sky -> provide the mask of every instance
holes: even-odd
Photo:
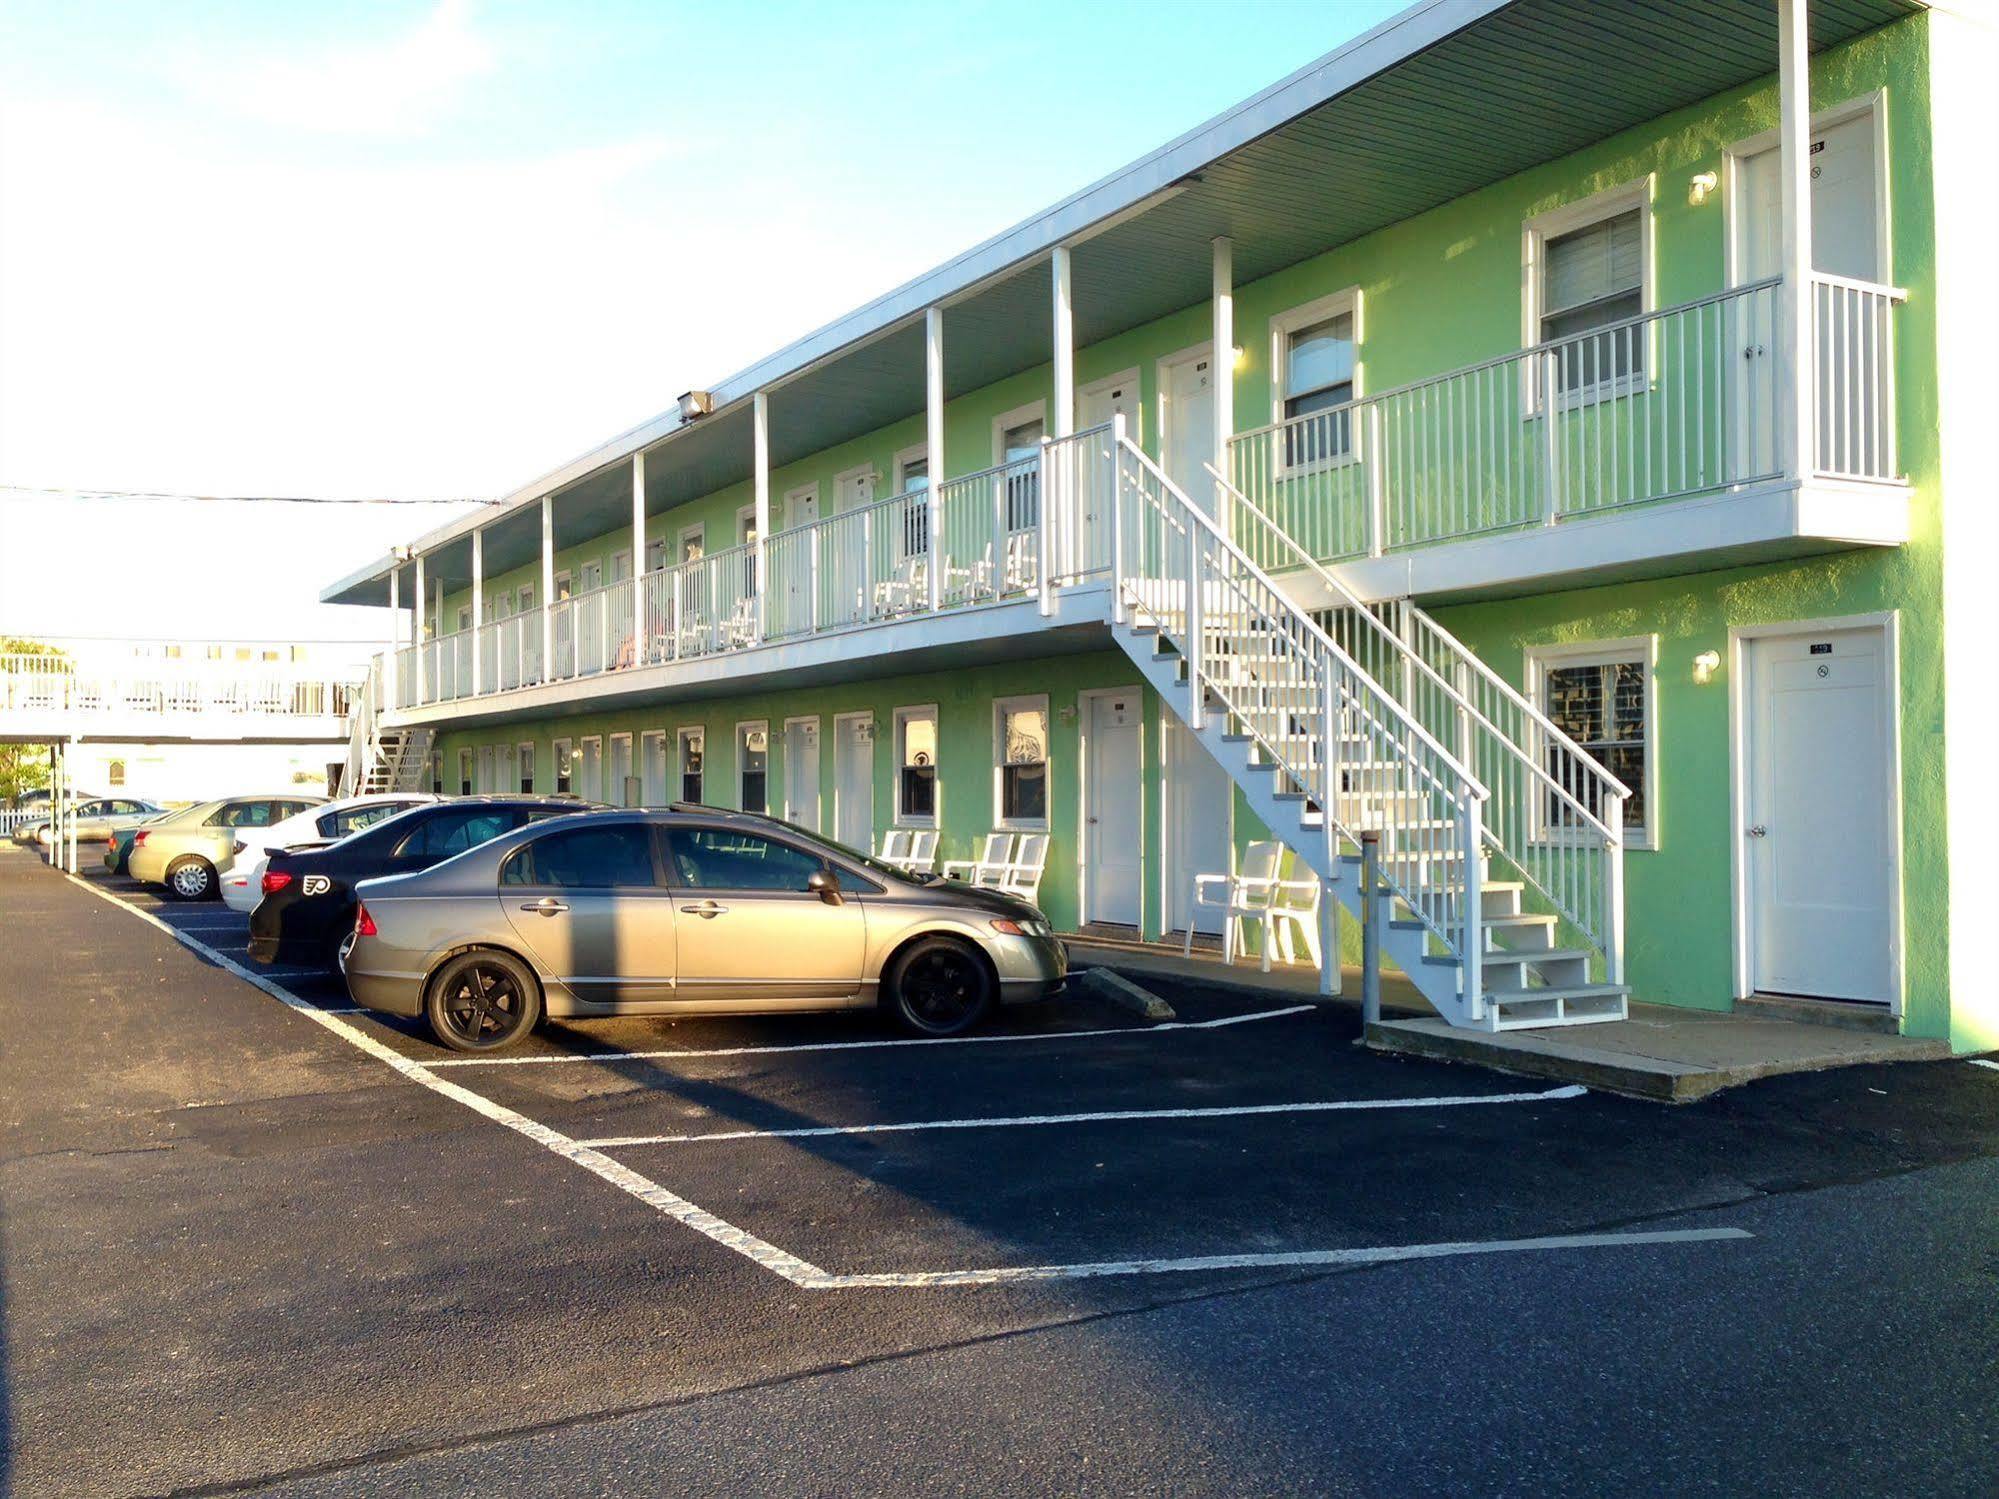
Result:
[[[381,640],[382,612],[316,605],[320,587],[458,512],[440,506],[295,506],[59,499],[17,492],[40,489],[423,499],[497,496],[1134,159],[1395,13],[1401,0],[1112,0],[951,4],[663,3],[659,0],[417,0],[406,2],[0,0],[0,486],[0,633]],[[116,585],[126,563],[144,568],[141,587]]]

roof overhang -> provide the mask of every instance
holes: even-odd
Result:
[[[448,587],[470,579],[470,532],[486,527],[484,571],[495,575],[539,550],[538,499],[556,494],[557,548],[609,530],[630,516],[629,458],[647,451],[647,513],[663,511],[750,476],[752,395],[769,391],[774,467],[920,412],[923,400],[922,314],[931,305],[946,308],[945,389],[972,390],[1048,361],[1048,253],[1057,245],[1071,246],[1076,343],[1085,346],[1207,299],[1212,239],[1233,236],[1235,278],[1245,283],[1609,136],[1774,73],[1778,49],[1773,0],[1707,0],[1687,17],[1668,18],[1651,0],[1422,0],[1397,16],[1107,177],[712,386],[712,413],[688,421],[677,406],[413,542],[431,576]],[[1924,0],[1809,0],[1812,48],[1820,50],[1925,9]],[[385,556],[324,589],[324,603],[386,604],[389,574],[408,562]]]

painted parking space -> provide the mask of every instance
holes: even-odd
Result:
[[[670,1219],[805,1289],[913,1290],[1130,1275],[1208,1274],[1482,1254],[1527,1254],[1724,1242],[1738,1229],[1592,1232],[1604,1204],[1586,1190],[1555,1210],[1489,1190],[1491,1153],[1524,1130],[1558,1140],[1564,1112],[1597,1103],[1579,1089],[1525,1088],[1501,1078],[1357,1055],[1327,1010],[1188,995],[1193,1020],[1153,1027],[1080,1011],[953,1044],[905,1041],[846,1017],[554,1025],[516,1060],[456,1058],[429,1043],[415,1023],[354,1013],[335,979],[320,974],[290,982],[243,960],[243,919],[145,898],[101,880],[84,883],[398,1074],[529,1140]],[[1386,1186],[1418,1151],[1446,1168],[1426,1208]],[[1440,1114],[1469,1116],[1441,1131]]]

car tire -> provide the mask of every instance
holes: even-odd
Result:
[[[886,1005],[901,1027],[926,1038],[961,1035],[977,1027],[993,1008],[996,984],[984,957],[966,943],[946,936],[931,936],[919,939],[897,955],[886,978]]]
[[[451,958],[434,974],[426,989],[425,1016],[435,1038],[443,1045],[458,1052],[493,1052],[512,1045],[531,1032],[542,1011],[540,986],[527,966],[510,954],[494,949],[474,949]]]
[[[184,855],[171,862],[164,873],[163,883],[168,893],[176,900],[193,902],[213,899],[219,894],[219,881],[213,865],[199,855]]]

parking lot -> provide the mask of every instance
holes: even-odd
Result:
[[[356,1012],[326,975],[247,964],[243,920],[217,904],[181,905],[97,872],[81,885],[12,853],[0,857],[0,915],[14,940],[0,956],[0,1005],[10,1021],[7,1296],[10,1451],[21,1492],[106,1493],[276,1482],[287,1492],[396,1492],[474,1472],[485,1491],[543,1492],[550,1453],[621,1492],[642,1452],[674,1468],[683,1490],[863,1486],[888,1471],[957,1492],[950,1452],[1036,1445],[1033,1488],[1108,1492],[1397,1487],[1406,1493],[1563,1487],[1562,1422],[1651,1424],[1617,1448],[1646,1485],[1688,1440],[1662,1412],[1755,1385],[1753,1351],[1779,1332],[1871,1388],[1832,1444],[1812,1419],[1847,1376],[1730,1418],[1768,1421],[1798,1443],[1789,1473],[1823,1493],[1920,1470],[1935,1491],[1979,1491],[1949,1405],[1989,1377],[1994,1282],[1989,1237],[1999,1073],[1958,1062],[1785,1078],[1680,1111],[1356,1050],[1352,1013],[1219,988],[1161,984],[1179,1018],[1159,1025],[1080,996],[960,1041],[909,1041],[868,1017],[554,1023],[505,1056],[468,1058],[441,1051],[418,1026]],[[1394,1408],[1393,1439],[1352,1438]],[[740,1439],[688,1444],[690,1422]],[[856,1440],[825,1427],[830,1411],[860,1423]]]

